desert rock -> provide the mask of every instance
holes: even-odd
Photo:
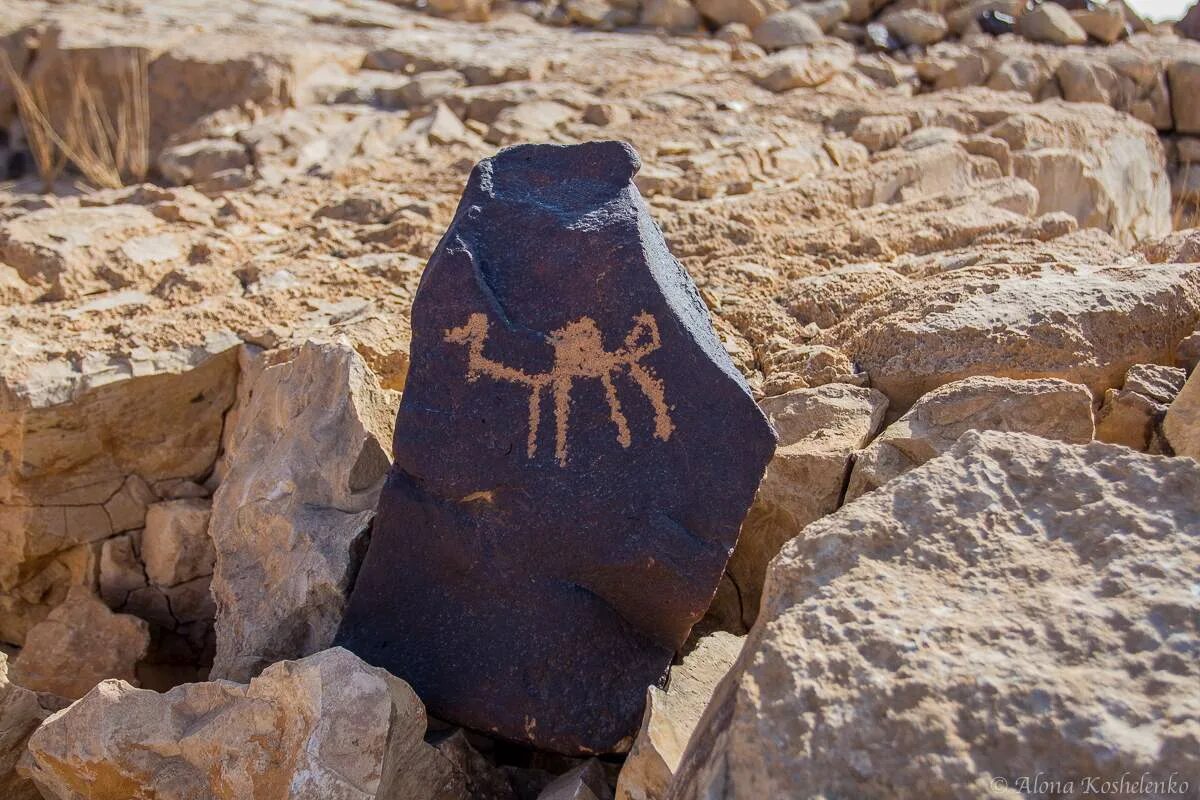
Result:
[[[636,731],[646,686],[656,683],[712,597],[774,443],[774,435],[716,337],[698,293],[663,241],[631,179],[641,163],[628,144],[596,142],[579,146],[517,146],[476,165],[454,221],[428,266],[414,308],[413,358],[396,426],[394,457],[370,544],[338,642],[407,679],[439,718],[567,754],[625,750]],[[719,473],[689,467],[714,459],[726,465]],[[425,535],[418,540],[408,532],[411,519],[421,519]],[[559,657],[530,658],[549,646]],[[527,514],[537,507],[536,536]]]
[[[1193,371],[1192,375],[1169,407],[1163,425],[1165,436],[1176,454],[1200,460],[1200,377],[1200,371]]]
[[[1046,769],[1063,780],[1091,775],[1173,775],[1193,786],[1200,775],[1186,732],[1200,713],[1195,696],[1183,688],[1196,680],[1197,664],[1184,655],[1197,643],[1193,619],[1200,601],[1188,588],[1200,572],[1191,533],[1200,525],[1200,468],[1190,459],[1164,459],[1105,444],[1070,445],[1023,434],[969,431],[952,449],[812,525],[788,545],[771,567],[763,614],[700,724],[670,798],[830,796],[1011,796],[1008,781]],[[1135,741],[1122,734],[1132,724],[1140,731]],[[1157,564],[1152,577],[1136,565]]]
[[[1093,438],[1094,430],[1091,394],[1085,387],[1058,379],[1018,380],[980,376],[949,383],[922,396],[913,407],[856,455],[845,495],[847,502],[886,483],[901,474],[949,450],[963,433],[969,430],[989,430],[1028,433],[1073,444],[1085,444]]]
[[[35,692],[11,682],[8,677],[9,665],[7,656],[0,651],[0,793],[8,800],[38,800],[41,796],[31,782],[16,772],[17,763],[26,750],[28,738],[50,713],[41,704]]]

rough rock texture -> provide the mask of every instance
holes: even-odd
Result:
[[[267,665],[284,658],[308,655],[330,646],[361,558],[377,496],[388,466],[385,444],[390,438],[394,396],[382,388],[354,350],[343,342],[313,343],[261,370],[244,405],[236,409],[236,422],[225,454],[230,466],[214,498],[209,530],[217,555],[212,587],[217,606],[214,676],[245,681]]]
[[[1043,2],[1019,17],[1018,28],[1021,34],[1032,41],[1063,45],[1081,45],[1087,42],[1087,33],[1062,5],[1052,2]]]
[[[1017,378],[1055,377],[1087,386],[1096,396],[1121,383],[1127,368],[1135,363],[1169,363],[1180,340],[1200,321],[1200,267],[1184,265],[1157,265],[1152,267],[1076,268],[1067,270],[961,269],[952,277],[916,282],[880,296],[822,335],[820,341],[839,344],[870,373],[873,386],[887,395],[898,410],[906,410],[924,393],[959,378],[987,374]]]
[[[1200,465],[1188,459],[1162,459],[1103,444],[1071,445],[1022,434],[969,432],[946,453],[812,525],[773,563],[762,616],[691,742],[670,797],[1016,797],[1021,775],[1080,781],[1147,774],[1198,785],[1200,760],[1193,745],[1200,701],[1188,688],[1200,677],[1195,624],[1200,599],[1191,589],[1200,575],[1195,533],[1200,530]]]
[[[427,268],[413,310],[412,363],[397,422],[394,458],[370,545],[338,641],[410,681],[437,717],[566,753],[627,749],[636,730],[646,685],[656,684],[712,597],[774,443],[774,435],[719,342],[693,284],[669,251],[631,180],[641,163],[628,144],[598,142],[574,147],[524,146],[507,149],[474,169],[454,221]]]
[[[137,689],[119,680],[104,681],[80,701],[50,717],[29,741],[29,754],[20,769],[54,800],[129,800],[152,786],[153,796],[165,800],[322,799],[370,800],[466,797],[455,789],[447,764],[423,739],[427,721],[421,701],[403,681],[365,664],[344,649],[336,648],[303,659],[274,664],[247,685],[222,681],[181,685],[164,694]]]
[[[1193,371],[1192,375],[1169,407],[1163,423],[1164,434],[1175,454],[1200,460],[1200,371]]]
[[[780,440],[745,522],[727,571],[738,589],[739,610],[726,616],[740,617],[747,628],[752,625],[757,615],[767,565],[783,545],[813,521],[838,509],[844,491],[853,453],[866,445],[881,427],[888,404],[886,397],[874,390],[836,383],[809,389],[799,389],[761,401],[761,407],[778,432]]]
[[[987,430],[1021,432],[1075,444],[1085,444],[1094,437],[1093,397],[1085,387],[1057,379],[1022,380],[988,377],[972,377],[945,385],[922,396],[913,407],[856,455],[845,494],[846,502],[875,489],[903,473],[950,449],[962,434],[969,430]]]
[[[612,800],[613,794],[608,785],[605,773],[599,762],[594,759],[589,759],[578,766],[564,773],[548,785],[538,796],[538,800]]]
[[[12,665],[11,676],[13,681],[29,689],[73,699],[83,696],[102,680],[114,678],[136,683],[135,669],[149,648],[150,638],[147,622],[130,615],[114,613],[85,589],[74,588],[63,603],[29,631],[22,649]]]
[[[7,800],[38,800],[41,796],[31,782],[16,772],[16,765],[25,751],[28,739],[50,712],[43,708],[35,692],[10,682],[8,675],[9,666],[7,655],[0,651],[0,795]]]
[[[718,631],[697,639],[692,647],[671,670],[669,684],[665,690],[655,686],[648,687],[641,727],[619,775],[616,792],[616,800],[660,800],[664,798],[690,738],[719,681],[723,678],[736,659],[743,643],[743,638],[723,631]]]

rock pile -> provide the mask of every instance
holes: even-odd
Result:
[[[1177,27],[1142,22],[1122,3],[888,3],[877,0],[568,0],[540,3],[230,0],[201,17],[183,0],[106,4],[9,0],[0,46],[19,79],[0,69],[0,796],[87,797],[609,798],[851,796],[1015,796],[1038,771],[1061,783],[1145,774],[1159,796],[1185,796],[1196,788],[1197,460],[1200,456],[1200,131],[1194,10]]]

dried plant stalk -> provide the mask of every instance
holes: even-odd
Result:
[[[48,191],[68,162],[74,165],[89,183],[102,188],[117,188],[128,182],[141,182],[149,169],[149,124],[148,67],[145,51],[134,50],[119,69],[112,93],[111,111],[102,87],[95,86],[83,68],[77,65],[72,72],[64,103],[66,110],[57,125],[51,121],[52,115],[41,86],[31,86],[14,68],[7,56],[0,52],[0,72],[14,87],[19,113],[39,175]]]

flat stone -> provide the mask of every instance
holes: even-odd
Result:
[[[646,686],[659,683],[676,651],[708,607],[774,444],[774,434],[715,334],[698,292],[663,240],[631,179],[641,163],[628,144],[597,142],[575,146],[527,145],[510,148],[476,166],[451,226],[428,265],[414,304],[411,366],[396,425],[393,466],[384,488],[368,551],[337,641],[409,681],[439,718],[536,747],[572,754],[626,750],[638,726]]]
[[[1183,368],[1156,364],[1138,364],[1129,368],[1126,374],[1124,388],[1141,394],[1157,402],[1170,404],[1183,388],[1188,375]]]
[[[207,499],[181,499],[150,505],[146,514],[146,525],[141,538],[141,555],[150,581],[159,586],[172,586],[212,573],[215,556],[208,532],[211,504]]]

